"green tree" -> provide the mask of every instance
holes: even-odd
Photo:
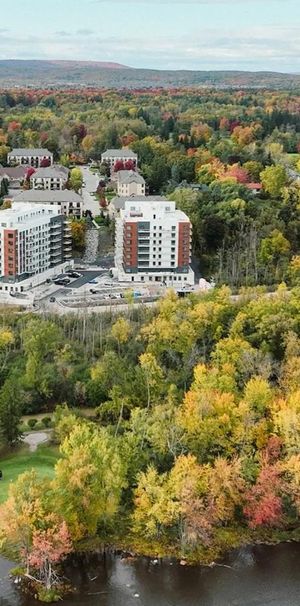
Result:
[[[122,490],[125,486],[125,468],[118,453],[116,440],[103,428],[98,428],[91,423],[84,422],[76,425],[60,447],[62,457],[57,463],[55,473],[55,488],[58,506],[68,525],[73,539],[77,540],[86,536],[93,536],[100,524],[104,527],[114,519],[119,507]]]
[[[280,165],[276,166],[268,166],[262,171],[260,175],[261,181],[266,192],[270,194],[274,198],[281,196],[283,187],[287,184],[287,176],[285,168]]]
[[[20,425],[21,421],[23,404],[23,396],[17,377],[12,374],[5,382],[0,392],[0,432],[1,440],[11,447],[15,446],[22,439],[22,433],[20,429]]]
[[[75,168],[71,170],[71,171],[69,179],[69,185],[77,194],[82,187],[83,179],[82,171],[78,168]]]

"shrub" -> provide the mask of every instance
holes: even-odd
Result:
[[[47,589],[44,587],[39,587],[38,590],[38,598],[40,602],[46,603],[50,603],[57,602],[61,600],[61,596],[57,590],[56,588]]]
[[[51,425],[52,421],[51,417],[47,416],[42,418],[42,422],[44,426],[44,427],[49,428]]]
[[[27,423],[30,429],[34,429],[34,428],[38,422],[39,421],[35,418],[31,418],[33,419],[29,419]]]

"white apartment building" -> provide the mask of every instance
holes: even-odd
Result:
[[[71,258],[71,236],[70,229],[61,213],[61,209],[57,206],[13,203],[11,208],[0,212],[0,283],[11,283],[18,282],[36,274],[40,274],[57,265]]]
[[[63,190],[67,183],[69,174],[69,170],[62,166],[56,165],[43,168],[39,168],[31,175],[30,180],[30,188],[38,190]]]
[[[112,172],[117,161],[121,161],[125,163],[129,160],[133,162],[136,167],[139,160],[137,154],[128,148],[124,148],[120,149],[110,149],[105,152],[101,155],[101,163],[105,163],[108,164]]]
[[[145,196],[145,191],[146,187],[144,178],[138,173],[132,170],[122,170],[116,173],[117,185],[117,194],[122,197],[124,196],[129,197],[133,195],[136,196]]]
[[[53,155],[48,149],[42,148],[15,148],[10,152],[8,154],[8,164],[13,165],[15,164],[20,165],[24,165],[37,168],[43,165],[43,161],[47,161],[51,166],[53,163]]]
[[[58,206],[64,216],[81,218],[83,214],[83,200],[81,196],[72,190],[49,190],[31,189],[20,193],[13,199],[17,203],[43,204]]]
[[[140,282],[163,282],[169,285],[179,286],[186,284],[192,285],[195,281],[194,273],[190,266],[191,260],[191,246],[192,228],[191,223],[186,214],[176,208],[175,202],[166,201],[152,202],[133,200],[126,200],[124,209],[120,211],[120,216],[116,220],[115,263],[117,269],[119,281]]]

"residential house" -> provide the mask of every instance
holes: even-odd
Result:
[[[117,185],[117,190],[118,196],[125,196],[129,197],[133,195],[144,196],[146,187],[144,178],[138,173],[132,170],[121,170],[116,173]]]
[[[69,175],[69,170],[63,166],[57,165],[47,167],[43,168],[39,168],[31,175],[30,180],[30,185],[32,189],[39,190],[63,190],[67,183]]]
[[[109,165],[111,172],[113,171],[114,167],[119,160],[124,163],[131,160],[136,168],[138,161],[138,157],[136,153],[131,150],[127,148],[123,148],[121,149],[110,149],[105,152],[101,156],[101,163],[105,163]]]
[[[24,166],[6,167],[0,166],[0,178],[8,180],[8,185],[9,189],[20,189],[26,177],[28,167]]]
[[[49,163],[49,165],[53,165],[53,154],[47,149],[43,148],[39,149],[31,148],[16,148],[8,153],[8,164],[13,165],[23,165],[30,166],[36,168],[43,166],[43,163]]]
[[[246,183],[245,186],[251,191],[253,195],[257,195],[260,194],[263,188],[262,184],[260,183],[256,183],[252,182],[250,183]]]
[[[83,213],[83,200],[81,196],[73,191],[69,190],[44,190],[33,189],[24,191],[14,198],[15,203],[45,204],[59,206],[63,215],[72,217],[81,218]]]

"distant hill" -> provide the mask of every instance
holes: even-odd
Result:
[[[118,63],[102,62],[74,61],[0,60],[0,87],[24,86],[35,87],[76,87],[87,86],[111,88],[125,88],[129,89],[171,87],[206,87],[229,88],[233,87],[248,88],[256,88],[293,89],[300,88],[300,75],[269,72],[219,71],[205,71],[137,69],[122,65]]]

